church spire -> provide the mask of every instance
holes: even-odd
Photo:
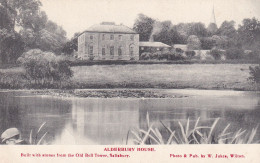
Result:
[[[213,3],[212,16],[211,14],[211,19],[210,23],[212,23],[216,24],[216,21],[214,8],[214,4]]]

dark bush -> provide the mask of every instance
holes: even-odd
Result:
[[[196,51],[186,51],[185,53],[188,58],[190,58],[194,57],[196,53],[194,52]]]
[[[243,58],[244,50],[242,48],[232,47],[233,48],[228,48],[226,51],[226,58],[229,59],[242,59]]]
[[[217,49],[213,49],[210,51],[210,55],[216,60],[220,60],[221,58],[221,56],[223,52]]]
[[[249,68],[250,72],[249,71],[250,75],[249,80],[253,81],[254,82],[259,84],[260,82],[260,63],[259,66],[253,67],[250,66]]]
[[[249,53],[245,56],[245,59],[252,60],[259,60],[260,58],[260,51],[253,51]]]
[[[140,60],[149,60],[150,58],[151,53],[149,52],[143,52],[140,56]]]
[[[49,52],[42,52],[41,50],[37,49],[33,49],[23,54],[18,60],[18,62],[22,64],[22,65],[25,69],[25,76],[28,81],[32,84],[44,86],[56,85],[59,83],[60,87],[62,82],[66,82],[73,74],[72,70],[71,70],[68,62],[61,57],[63,56],[57,56],[53,53]]]

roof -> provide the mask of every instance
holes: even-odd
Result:
[[[128,27],[122,24],[118,25],[113,24],[115,23],[106,22],[108,23],[102,22],[104,23],[94,25],[90,27],[86,30],[83,32],[90,32],[107,33],[116,33],[133,34],[138,34],[135,31]]]
[[[185,51],[187,50],[187,45],[185,44],[174,44],[173,48],[174,46],[175,50],[177,48],[181,49]]]
[[[161,42],[139,42],[139,46],[146,47],[172,47],[168,45]]]

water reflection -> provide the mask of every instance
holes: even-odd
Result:
[[[110,144],[125,144],[128,131],[134,128],[147,128],[146,118],[147,112],[149,112],[150,122],[160,130],[163,126],[159,123],[160,119],[165,124],[172,127],[176,127],[179,121],[184,124],[188,118],[194,123],[199,116],[202,124],[207,125],[212,124],[215,118],[221,117],[220,126],[219,130],[230,122],[231,128],[237,130],[240,128],[249,129],[256,126],[260,121],[258,117],[260,116],[259,98],[259,94],[252,92],[240,92],[227,95],[223,92],[219,94],[215,92],[208,95],[189,93],[185,90],[184,94],[189,97],[170,99],[125,99],[115,98],[111,99],[91,98],[60,98],[48,96],[33,96],[28,92],[17,91],[11,92],[0,92],[0,130],[1,134],[6,128],[15,127],[21,129],[23,137],[28,140],[31,129],[35,132],[43,122],[47,122],[41,134],[48,131],[46,139],[51,144]],[[260,138],[260,133],[258,129],[257,137]],[[132,140],[130,136],[130,144]]]

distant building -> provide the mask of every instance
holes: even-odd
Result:
[[[139,60],[139,34],[134,31],[128,27],[121,24],[116,26],[114,22],[104,22],[97,25],[93,25],[81,34],[78,38],[78,57],[82,59],[93,60]]]
[[[147,42],[139,42],[139,51],[141,55],[144,52],[153,52],[160,51],[169,50],[170,47],[172,47],[168,45],[161,42],[156,42],[151,41]]]

